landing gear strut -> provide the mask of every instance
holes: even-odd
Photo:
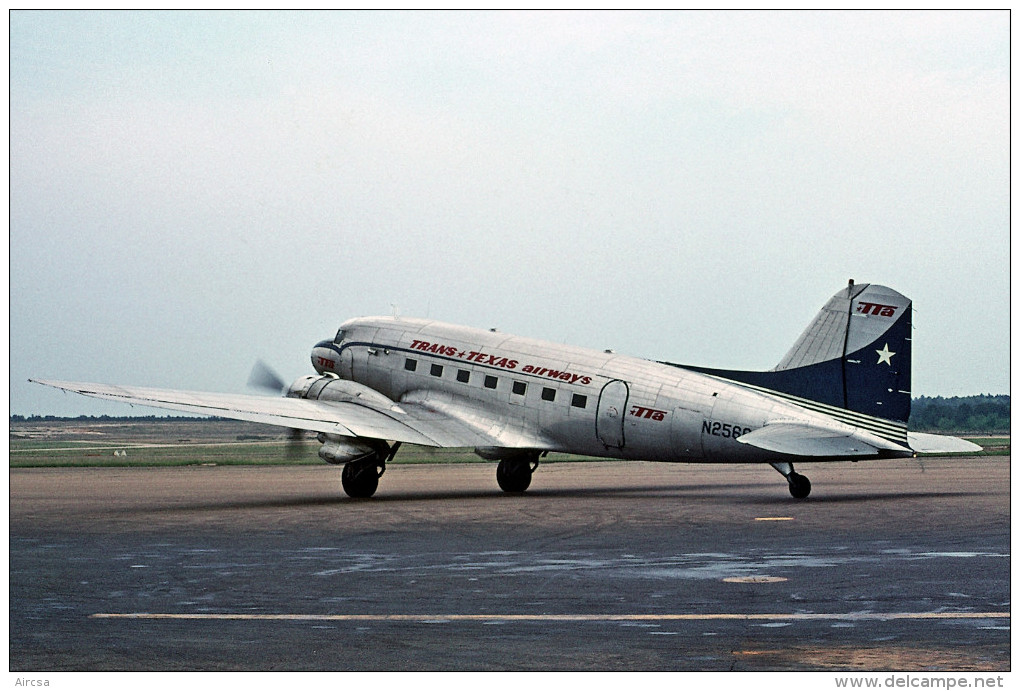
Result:
[[[795,472],[792,463],[788,462],[777,462],[769,464],[784,476],[788,480],[790,494],[797,499],[801,499],[805,498],[810,494],[811,486],[809,479],[805,476]]]
[[[533,471],[539,466],[539,453],[500,459],[496,472],[497,481],[502,491],[510,493],[522,493],[529,487]]]

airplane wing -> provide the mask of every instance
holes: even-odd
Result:
[[[322,401],[297,398],[185,391],[75,382],[32,380],[33,382],[93,397],[118,401],[130,404],[240,420],[351,437],[363,437],[438,447],[503,447],[540,449],[548,446],[547,441],[525,430],[509,428],[498,420],[464,403],[429,395],[391,405],[370,401]]]
[[[768,451],[793,456],[826,458],[841,457],[849,458],[874,456],[885,450],[910,455],[908,449],[861,430],[839,427],[829,427],[798,422],[781,422],[766,425],[738,437],[738,442]]]

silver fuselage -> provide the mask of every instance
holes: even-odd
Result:
[[[457,413],[499,439],[529,440],[533,448],[602,457],[671,462],[765,462],[777,460],[777,455],[737,442],[737,437],[772,422],[803,422],[845,429],[845,424],[768,394],[704,374],[642,359],[426,320],[378,317],[354,319],[343,324],[335,339],[315,346],[311,360],[318,374],[332,374],[370,387],[397,402],[412,401],[445,409],[455,406]]]

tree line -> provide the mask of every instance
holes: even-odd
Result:
[[[1010,430],[1010,395],[979,395],[962,397],[920,397],[912,400],[909,428],[913,431],[964,434],[1008,434]]]

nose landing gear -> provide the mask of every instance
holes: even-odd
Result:
[[[810,494],[811,486],[809,479],[805,476],[795,472],[791,462],[775,462],[769,464],[784,476],[788,480],[790,494],[797,499],[801,499],[805,498]]]

